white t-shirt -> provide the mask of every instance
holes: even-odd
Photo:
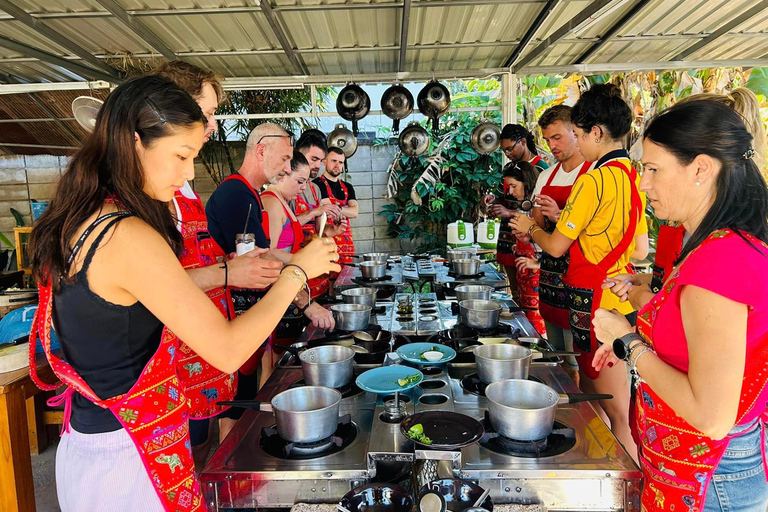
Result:
[[[534,191],[534,195],[536,196],[540,195],[543,188],[547,183],[553,172],[557,172],[552,181],[551,186],[572,186],[575,182],[579,174],[579,172],[584,162],[582,162],[569,172],[561,172],[562,164],[560,163],[541,172],[538,177]],[[592,163],[588,170],[592,170],[594,167],[594,163]]]

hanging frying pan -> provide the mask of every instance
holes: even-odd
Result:
[[[358,128],[357,121],[363,118],[369,113],[371,105],[370,97],[362,88],[355,84],[350,84],[345,87],[339,92],[336,103],[337,111],[342,118],[352,122],[354,136],[358,136]]]
[[[417,157],[426,153],[429,147],[430,141],[429,133],[417,122],[413,121],[401,132],[398,141],[401,151],[406,155],[410,157]]]
[[[473,129],[470,136],[470,143],[473,148],[478,154],[485,155],[491,154],[499,148],[500,144],[500,129],[495,124],[488,122],[480,124]]]
[[[418,94],[417,102],[419,110],[422,114],[432,120],[432,132],[436,138],[439,134],[439,118],[449,111],[451,100],[450,91],[442,84],[434,80],[427,84]]]
[[[400,84],[395,84],[386,90],[383,94],[381,100],[381,109],[384,114],[393,120],[393,124],[392,135],[397,135],[399,132],[399,121],[407,117],[412,113],[414,105],[414,99],[410,91]]]
[[[340,149],[344,152],[346,158],[349,158],[355,154],[358,144],[356,137],[344,124],[339,123],[329,135],[327,141],[328,147],[336,147]]]

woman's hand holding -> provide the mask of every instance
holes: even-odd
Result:
[[[333,238],[324,237],[322,238],[318,237],[313,240],[305,247],[292,256],[291,264],[296,265],[303,269],[309,279],[331,272],[341,272],[341,266],[336,263],[339,258],[336,245]]]
[[[526,270],[535,270],[540,268],[540,263],[536,259],[524,257],[519,257],[515,259],[515,264],[518,272],[522,272]]]
[[[629,299],[629,295],[633,288],[643,286],[643,284],[635,274],[619,274],[618,275],[605,279],[601,287],[605,290],[609,290],[620,299],[620,302],[625,302]]]
[[[483,197],[483,204],[486,206],[490,205],[496,199],[494,194],[485,194]]]
[[[595,353],[592,363],[593,368],[598,372],[607,366],[608,367],[613,367],[619,360],[617,356],[613,353],[612,343],[605,343],[599,347]]]
[[[495,204],[490,207],[490,214],[497,218],[508,219],[512,217],[515,213],[514,211],[507,208],[499,204]]]
[[[518,213],[514,213],[509,223],[509,227],[514,231],[523,234],[528,234],[528,230],[535,224],[534,220],[524,214]]]

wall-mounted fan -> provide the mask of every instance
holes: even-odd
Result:
[[[99,111],[104,102],[102,100],[89,96],[81,96],[74,99],[72,103],[72,111],[75,119],[88,133],[93,132],[96,123],[96,119]]]

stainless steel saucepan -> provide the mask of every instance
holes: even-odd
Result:
[[[348,347],[328,345],[313,348],[303,351],[299,356],[306,383],[312,386],[324,386],[332,388],[342,387],[350,383],[354,375],[353,367],[355,351]]]
[[[292,388],[275,395],[269,403],[265,402],[239,400],[218,402],[217,405],[248,408],[266,411],[272,411],[276,420],[276,426],[279,436],[285,440],[291,442],[310,443],[324,439],[332,435],[338,427],[339,406],[341,399],[341,393],[334,389],[318,386],[304,386]]]
[[[376,279],[383,278],[386,274],[387,266],[386,262],[382,263],[375,261],[364,261],[359,264],[359,266],[363,278],[368,279]]]
[[[500,343],[477,346],[473,350],[477,365],[478,375],[482,382],[489,384],[497,381],[509,379],[527,379],[531,362],[536,358],[543,357],[551,357],[569,355],[578,355],[578,353],[561,351],[540,352],[519,345]]]
[[[501,305],[496,302],[488,300],[464,300],[459,303],[459,315],[461,323],[468,327],[482,330],[495,328],[498,324],[499,319],[502,309]]]
[[[494,287],[483,285],[461,285],[455,287],[454,290],[456,294],[456,297],[459,302],[466,300],[472,300],[476,299],[481,300],[490,300]]]
[[[522,441],[532,441],[542,439],[551,433],[554,425],[556,409],[559,404],[576,403],[585,401],[611,399],[613,395],[597,394],[570,394],[560,395],[552,388],[536,381],[517,379],[508,379],[489,384],[485,391],[489,404],[489,413],[491,425],[501,435],[511,439]]]

